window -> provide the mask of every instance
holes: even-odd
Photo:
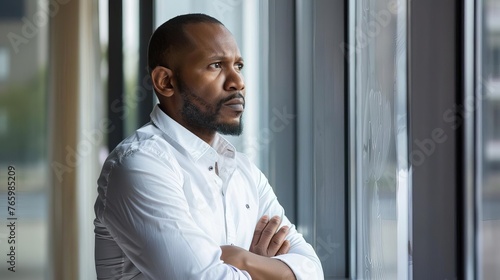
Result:
[[[47,9],[48,1],[0,1],[1,10],[0,15],[0,180],[0,218],[2,226],[0,228],[0,250],[3,262],[0,266],[0,278],[19,279],[42,279],[47,272],[49,267],[49,214],[48,202],[50,198],[49,170],[48,101],[48,25],[49,13]],[[15,194],[8,193],[7,182],[15,182]],[[15,223],[15,227],[8,227],[11,221]],[[8,268],[16,269],[15,273],[9,272]],[[16,203],[8,205],[8,200]],[[12,217],[16,220],[7,220]],[[13,211],[8,210],[9,205]],[[16,256],[5,256],[11,254]]]
[[[500,103],[500,0],[483,0],[483,9],[479,11],[479,17],[483,18],[482,25],[480,26],[482,37],[478,43],[482,51],[482,55],[478,60],[478,70],[482,73],[477,83],[479,108],[477,112],[478,126],[477,134],[478,144],[478,181],[479,198],[480,198],[478,231],[479,239],[479,256],[478,268],[480,279],[496,279],[500,277],[500,245],[497,239],[500,233]]]
[[[350,1],[354,13],[354,26],[350,26],[353,38],[351,42],[350,59],[355,61],[351,74],[351,88],[350,97],[353,104],[350,114],[354,122],[350,127],[354,140],[354,154],[351,159],[354,163],[355,178],[353,178],[355,201],[356,279],[405,279],[409,276],[410,244],[408,219],[411,209],[409,203],[409,192],[406,72],[406,1],[384,0]]]

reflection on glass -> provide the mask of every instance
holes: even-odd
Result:
[[[480,102],[483,109],[479,111],[480,127],[482,141],[479,146],[481,150],[479,152],[482,159],[482,165],[479,176],[482,183],[480,187],[481,208],[482,216],[479,223],[480,261],[479,269],[483,279],[500,279],[500,244],[498,240],[500,233],[500,0],[483,0],[483,33],[482,43],[482,77],[477,88],[482,89]]]
[[[0,16],[0,185],[0,279],[44,279],[48,265],[48,201],[49,187],[47,151],[48,144],[47,123],[47,88],[48,26],[49,12],[46,1],[2,1]],[[15,182],[15,205],[10,205],[12,212],[8,211],[8,182]],[[15,222],[15,231],[11,233],[10,221]],[[13,258],[6,256],[15,253],[14,263],[10,262]],[[15,274],[8,270],[9,267],[16,270]],[[9,166],[13,166],[10,173],[8,175]],[[9,175],[16,178],[7,179]],[[9,221],[8,218],[18,218]]]
[[[406,93],[406,5],[404,0],[363,0],[350,2],[355,5],[355,78],[355,89],[351,97],[355,99],[356,151],[356,179],[357,271],[357,279],[407,279],[409,266],[408,203],[408,167]]]

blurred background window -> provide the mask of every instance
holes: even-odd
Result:
[[[0,187],[0,250],[1,254],[0,269],[0,279],[43,279],[49,269],[49,253],[48,238],[49,228],[48,203],[50,195],[48,153],[49,149],[48,116],[48,29],[50,13],[47,0],[21,1],[0,0],[0,11]],[[11,233],[7,225],[8,217],[17,218],[15,236],[16,272],[12,273],[6,269],[11,266],[6,260],[12,244],[7,241]],[[12,215],[8,211],[7,194],[8,166],[15,167],[15,204]]]
[[[478,131],[479,147],[478,153],[479,163],[479,194],[480,200],[479,241],[479,271],[482,279],[500,279],[500,243],[497,239],[500,235],[500,0],[483,0],[483,9],[479,11],[483,20],[478,29],[482,29],[479,45],[483,54],[479,59],[479,70],[482,74],[477,82],[478,96],[483,97],[478,100],[480,109],[478,113],[479,127]]]

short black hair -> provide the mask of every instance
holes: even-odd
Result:
[[[208,15],[199,13],[194,13],[192,14],[179,15],[167,21],[157,28],[152,35],[149,42],[148,53],[148,68],[150,72],[157,66],[168,66],[168,55],[175,47],[185,47],[189,42],[184,30],[185,25],[196,23],[210,23],[224,25],[218,20]]]

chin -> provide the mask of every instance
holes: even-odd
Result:
[[[237,123],[232,123],[220,124],[218,125],[217,130],[218,132],[224,135],[229,135],[238,136],[242,134],[243,128],[242,124],[239,122],[235,122]]]

